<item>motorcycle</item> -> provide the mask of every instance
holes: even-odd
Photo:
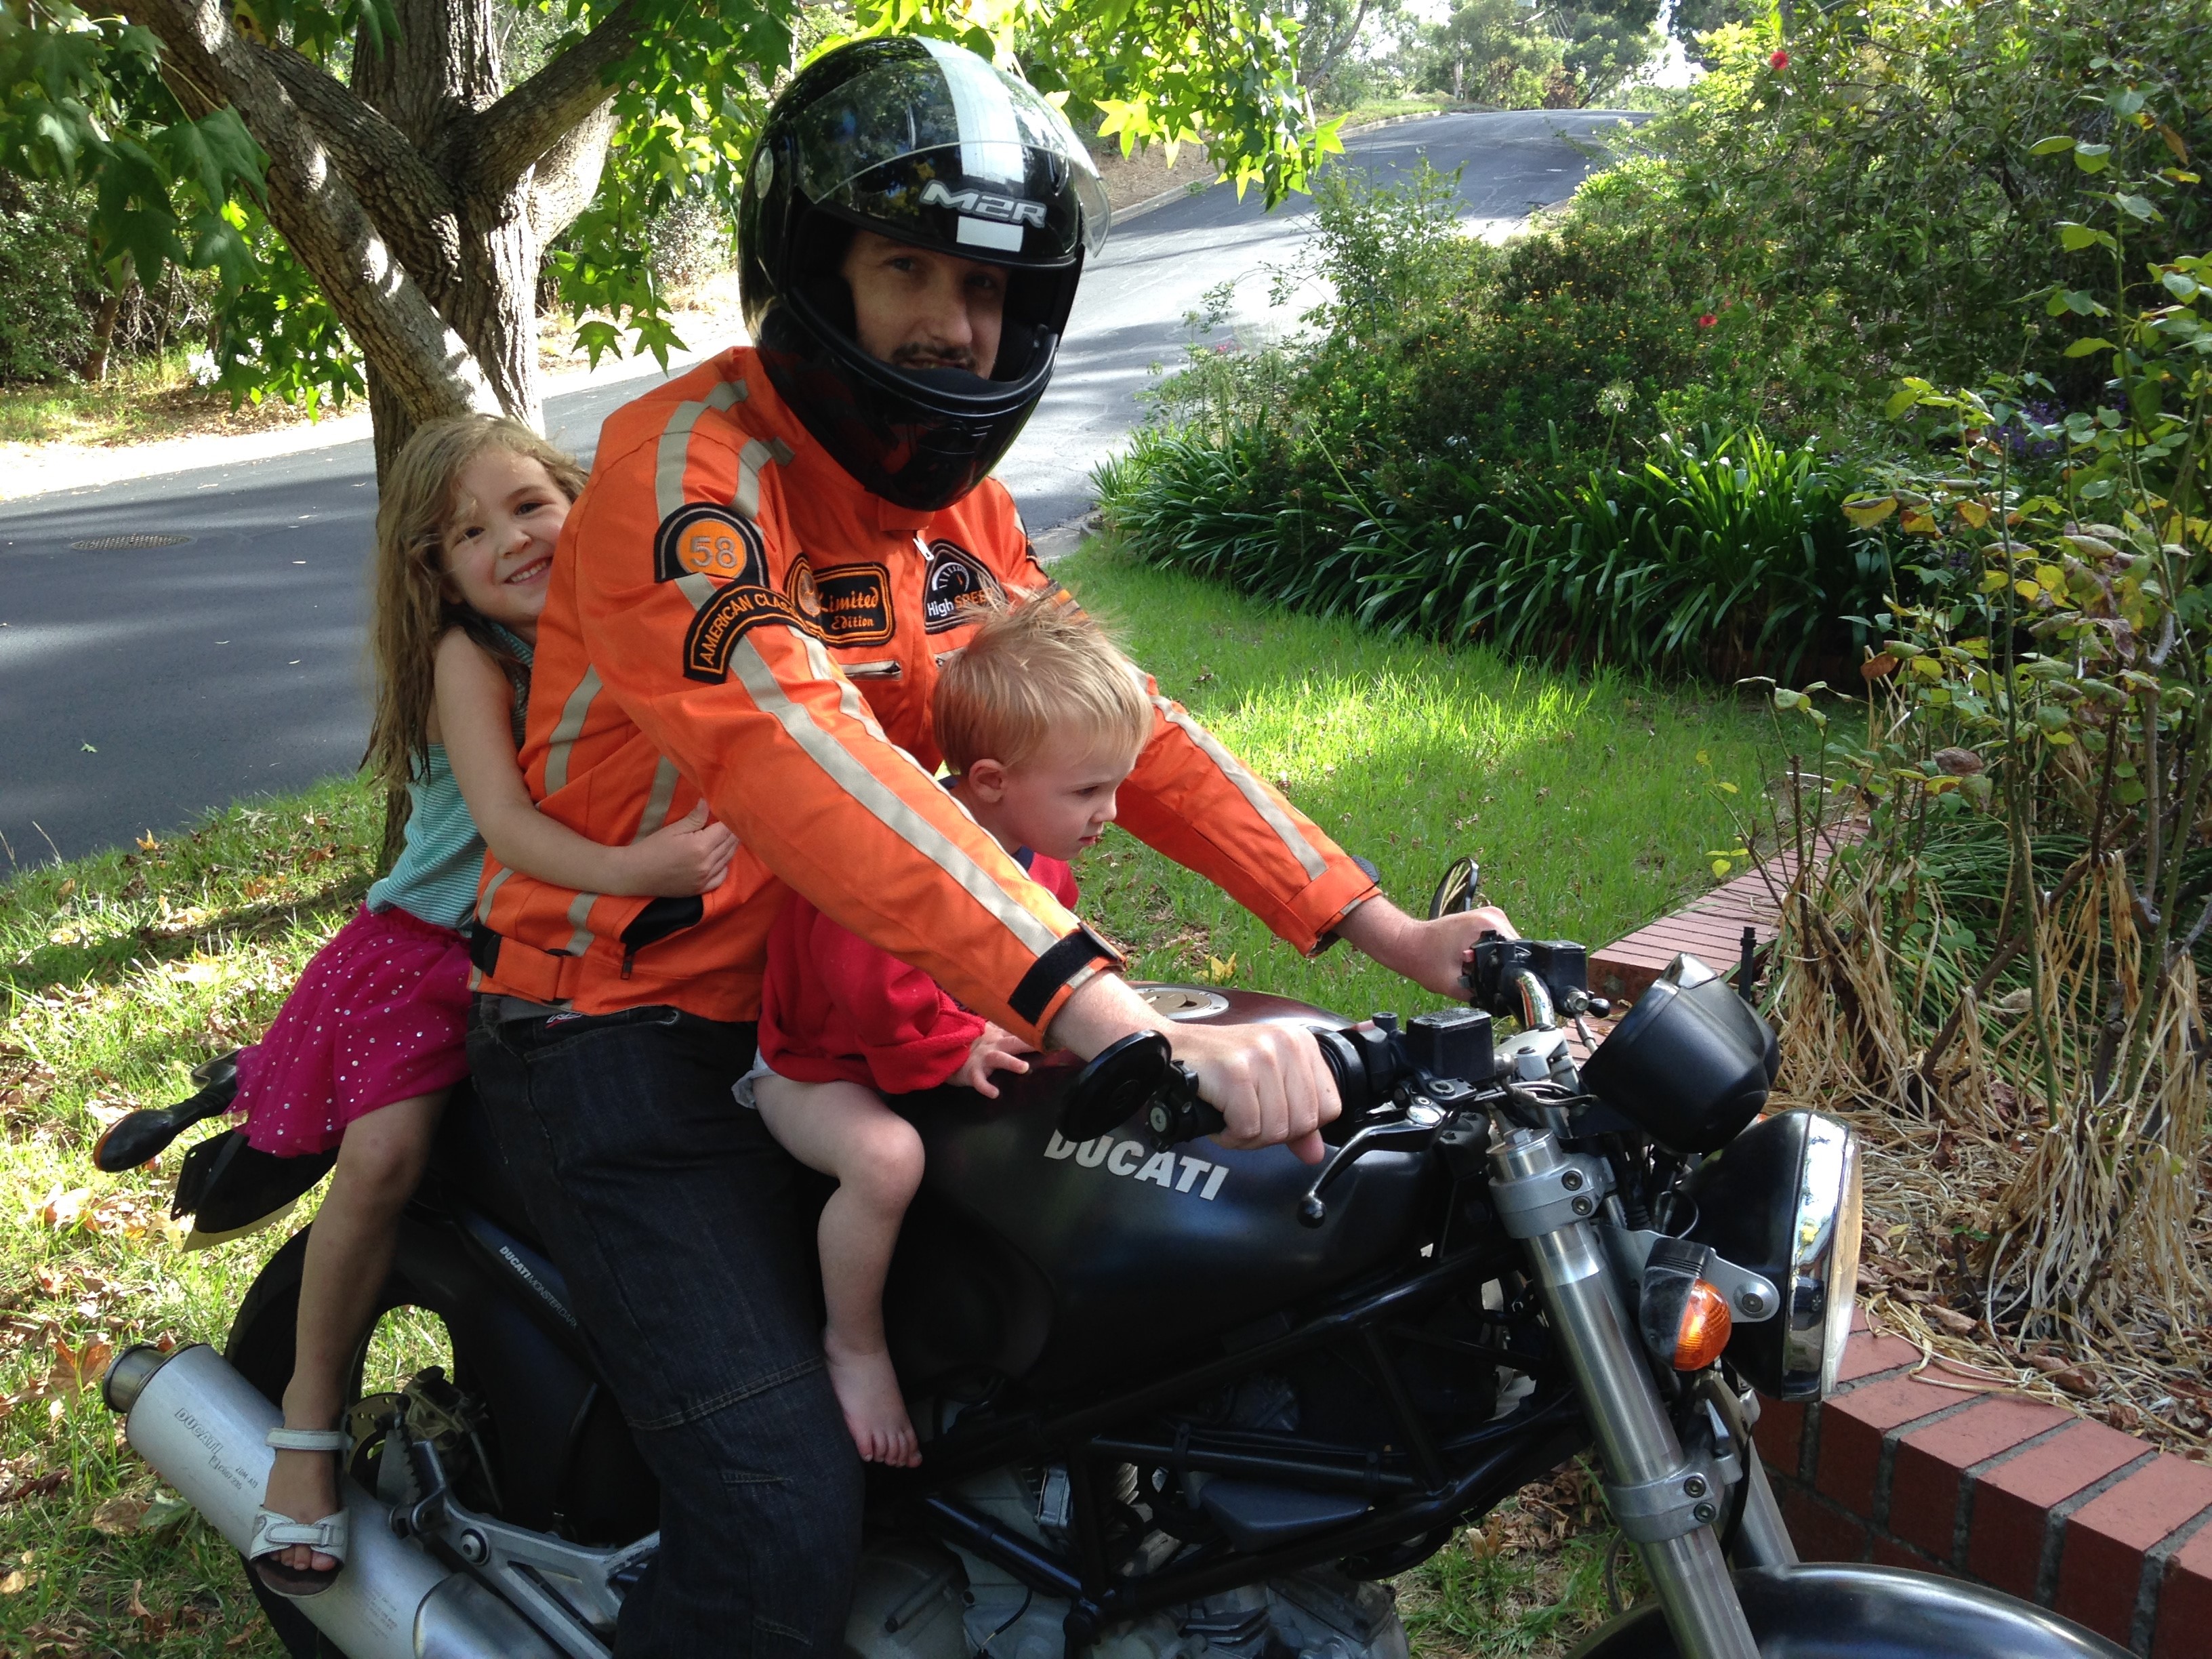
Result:
[[[898,1101],[926,1142],[926,1182],[907,1218],[884,1302],[894,1357],[924,1449],[918,1470],[870,1469],[866,1541],[844,1641],[854,1659],[1407,1659],[1408,1642],[1387,1583],[1516,1491],[1595,1448],[1606,1504],[1656,1593],[1587,1639],[1583,1659],[1752,1659],[1753,1655],[2119,1659],[2123,1650],[1998,1592],[1897,1569],[1799,1562],[1748,1434],[1760,1399],[1814,1400],[1833,1389],[1851,1317],[1860,1226],[1859,1151],[1847,1127],[1808,1110],[1761,1115],[1778,1061],[1774,1036],[1734,988],[1682,956],[1598,1043],[1580,945],[1492,938],[1477,949],[1468,1007],[1359,1024],[1287,999],[1216,986],[1147,985],[1142,994],[1176,1022],[1278,1022],[1312,1032],[1344,1100],[1317,1169],[1281,1150],[1228,1151],[1203,1138],[1222,1125],[1158,1036],[1131,1036],[1087,1063],[1048,1054],[991,1099],[952,1088]],[[255,1588],[289,1653],[369,1659],[608,1659],[621,1602],[655,1555],[656,1489],[581,1343],[566,1291],[474,1109],[458,1101],[402,1233],[380,1308],[427,1310],[449,1333],[453,1362],[354,1405],[346,1492],[356,1553],[331,1589],[296,1602]],[[272,1456],[262,1443],[291,1365],[305,1231],[278,1251],[242,1301],[224,1351],[129,1349],[103,1384],[137,1450],[234,1545],[247,1539]],[[196,1146],[181,1182],[202,1224],[238,1218],[320,1172],[273,1169],[221,1136]],[[1434,910],[1473,902],[1466,870]]]

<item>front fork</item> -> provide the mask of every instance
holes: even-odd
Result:
[[[1716,1528],[1729,1512],[1731,1483],[1745,1483],[1738,1548],[1748,1565],[1782,1565],[1796,1558],[1754,1449],[1741,1433],[1701,1434],[1687,1455],[1660,1399],[1593,1224],[1602,1200],[1607,1169],[1601,1159],[1563,1152],[1550,1133],[1516,1127],[1491,1150],[1491,1196],[1507,1232],[1522,1241],[1554,1334],[1577,1387],[1605,1470],[1604,1491],[1615,1522],[1635,1545],[1685,1659],[1758,1659],[1758,1650],[1735,1591]]]

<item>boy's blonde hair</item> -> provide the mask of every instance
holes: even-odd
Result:
[[[943,665],[933,695],[933,720],[937,746],[951,772],[963,774],[975,761],[990,757],[1012,769],[1031,760],[1047,747],[1124,742],[1133,756],[1150,737],[1153,714],[1137,672],[1097,623],[1065,597],[1036,599],[992,612],[978,627],[963,650]]]
[[[434,656],[438,640],[449,629],[460,628],[521,684],[522,667],[483,617],[445,595],[444,535],[452,517],[465,506],[458,498],[459,476],[479,454],[495,447],[541,464],[556,486],[573,502],[585,484],[585,473],[574,460],[521,422],[505,416],[472,414],[430,421],[416,430],[398,455],[381,489],[376,526],[371,647],[377,680],[376,705],[364,766],[389,790],[398,791],[427,764],[428,722],[434,702]]]

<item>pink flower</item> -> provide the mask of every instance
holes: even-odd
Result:
[[[1786,69],[1790,62],[1790,57],[1785,50],[1777,49],[1770,57],[1769,62],[1771,67],[1778,71]]]
[[[1710,328],[1715,325],[1717,319],[1713,313],[1706,313],[1698,317],[1698,325],[1701,328]]]

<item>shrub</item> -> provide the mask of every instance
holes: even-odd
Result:
[[[91,344],[92,331],[85,291],[92,286],[84,227],[74,195],[60,188],[0,177],[0,291],[9,297],[0,313],[0,382],[48,380],[72,373],[81,365]]]

